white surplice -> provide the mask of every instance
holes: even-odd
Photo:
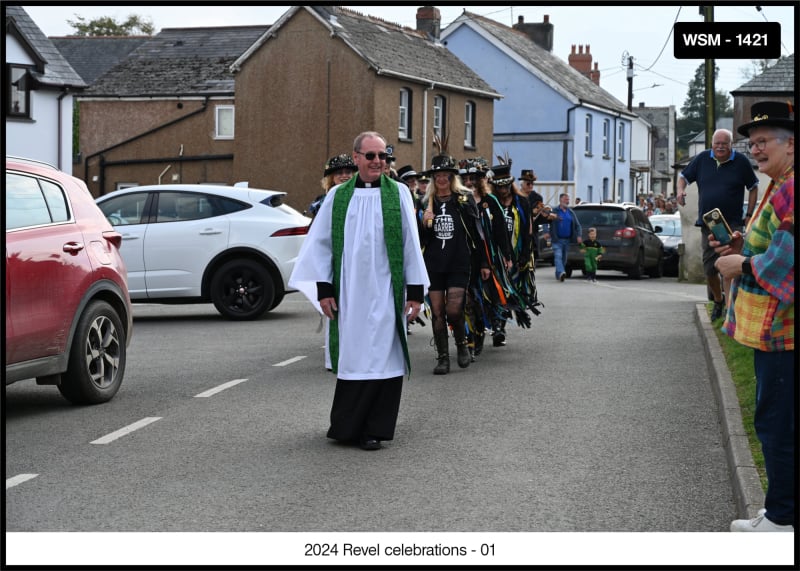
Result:
[[[407,373],[396,321],[390,270],[385,242],[379,180],[370,187],[356,187],[346,212],[338,305],[339,345],[338,378],[342,380],[363,380],[399,377]],[[328,192],[303,244],[288,284],[303,293],[321,313],[317,297],[317,282],[333,282],[331,225],[333,205],[338,185]],[[407,285],[422,285],[425,293],[430,284],[420,246],[411,193],[405,185],[399,183],[404,259],[403,291]],[[329,363],[329,349],[326,342],[326,363]],[[406,336],[406,328],[403,324],[402,334]]]

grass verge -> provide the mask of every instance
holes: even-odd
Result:
[[[755,433],[753,418],[755,407],[755,380],[753,358],[754,353],[752,348],[745,347],[720,331],[723,321],[723,317],[712,323],[734,383],[740,407],[744,429],[747,435],[753,459],[761,481],[762,488],[766,491],[767,482],[761,445]],[[709,303],[707,307],[709,315],[714,303]]]

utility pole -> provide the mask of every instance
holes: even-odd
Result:
[[[705,59],[705,108],[706,112],[705,131],[705,144],[706,148],[711,148],[713,135],[716,126],[715,115],[715,59]],[[713,6],[700,4],[700,9],[706,23],[712,23],[714,20],[714,10]]]
[[[633,75],[634,77],[633,68],[633,57],[629,55],[628,60],[627,78],[628,84],[628,111],[632,111],[633,87]]]

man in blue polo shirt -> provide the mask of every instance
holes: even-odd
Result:
[[[699,153],[681,173],[677,182],[677,197],[679,205],[685,205],[686,186],[696,181],[698,189],[698,216],[695,225],[701,228],[702,257],[705,276],[715,303],[710,318],[713,322],[723,316],[725,308],[725,297],[722,291],[730,291],[730,280],[725,279],[721,285],[719,272],[713,267],[718,255],[708,244],[708,230],[703,224],[701,215],[718,207],[733,230],[739,230],[745,225],[749,223],[756,206],[758,196],[758,180],[749,159],[743,153],[738,153],[732,149],[732,132],[725,129],[720,129],[714,132],[712,139],[712,148]],[[742,220],[742,207],[746,189],[749,193],[746,217]]]

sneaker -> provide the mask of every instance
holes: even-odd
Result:
[[[794,532],[793,525],[779,525],[774,523],[765,517],[765,513],[759,512],[759,516],[748,520],[744,519],[740,520],[735,520],[730,524],[730,532]]]
[[[559,275],[559,280],[560,282],[564,282],[566,278],[566,274],[567,273],[563,272]]]
[[[725,309],[725,305],[724,300],[718,302],[716,301],[714,302],[712,311],[710,317],[710,321],[715,321],[723,316]]]

